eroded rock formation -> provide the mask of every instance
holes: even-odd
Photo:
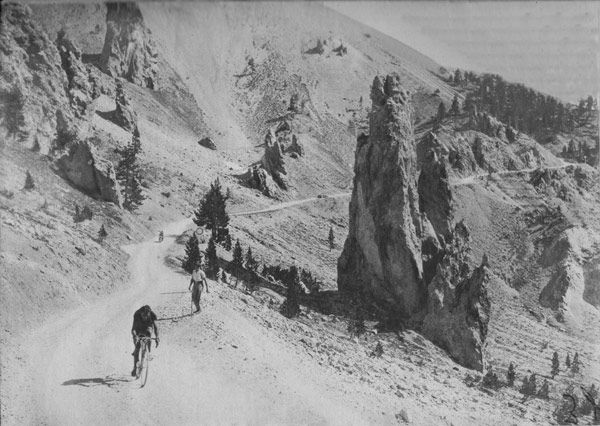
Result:
[[[354,186],[350,207],[349,235],[338,263],[338,285],[341,290],[363,289],[388,305],[398,316],[409,317],[422,310],[426,300],[426,288],[422,282],[421,241],[421,221],[417,185],[417,165],[412,120],[412,113],[408,93],[401,88],[398,75],[391,75],[386,78],[376,77],[372,85],[371,99],[373,104],[370,119],[370,134],[367,141],[363,139],[356,149]]]
[[[157,50],[151,38],[149,30],[144,25],[141,12],[135,3],[126,2],[116,3],[107,3],[107,15],[106,19],[107,29],[104,47],[101,56],[101,66],[104,72],[114,77],[122,77],[139,86],[158,90],[158,55]]]
[[[354,186],[350,207],[349,235],[338,263],[338,286],[341,291],[367,295],[387,311],[394,318],[402,318],[420,326],[424,334],[441,347],[447,350],[456,361],[470,368],[482,370],[485,364],[482,353],[482,346],[487,334],[490,304],[485,289],[487,273],[485,262],[471,274],[466,258],[469,238],[467,228],[461,223],[454,225],[452,207],[452,193],[448,180],[446,160],[447,152],[440,157],[434,148],[426,153],[419,176],[409,97],[400,84],[399,77],[394,74],[384,78],[376,77],[373,83],[371,97],[373,104],[370,116],[370,135],[358,137],[356,153]]]
[[[131,107],[128,99],[125,93],[121,82],[117,82],[115,104],[116,102],[116,108],[113,114],[112,118],[115,123],[124,129],[133,132],[137,127],[137,116]]]
[[[74,143],[64,155],[57,160],[56,164],[68,180],[84,192],[92,197],[112,202],[121,207],[121,198],[114,168],[112,162],[105,160],[98,156],[95,149],[86,141]]]

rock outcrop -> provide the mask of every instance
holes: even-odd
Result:
[[[456,225],[445,246],[443,259],[437,266],[437,271],[428,287],[428,300],[427,313],[422,324],[422,332],[435,344],[448,351],[451,357],[464,366],[481,371],[485,370],[485,362],[482,351],[483,345],[488,332],[489,314],[491,306],[485,285],[488,281],[487,258],[471,273],[467,260],[469,235],[465,225],[461,222]]]
[[[266,170],[259,165],[257,165],[250,168],[249,171],[248,182],[251,187],[259,190],[265,195],[272,198],[279,199],[282,197],[282,192],[278,185],[274,181],[272,177],[266,171]]]
[[[61,65],[61,59],[55,45],[47,36],[41,27],[31,17],[31,9],[25,5],[13,3],[2,5],[2,31],[0,31],[0,63],[2,63],[2,72],[0,76],[0,114],[7,119],[2,121],[7,128],[9,136],[26,146],[47,155],[52,150],[56,132],[56,111],[62,109],[67,115],[71,115],[66,92],[68,85],[67,79]]]
[[[438,153],[432,146],[424,156],[419,176],[416,148],[412,124],[412,111],[408,94],[401,86],[396,74],[384,78],[376,77],[373,83],[371,97],[373,104],[370,116],[370,136],[361,135],[357,142],[354,185],[350,206],[349,233],[338,263],[338,287],[340,291],[364,295],[374,301],[390,315],[392,320],[403,319],[421,328],[424,334],[441,347],[447,350],[456,361],[470,368],[482,370],[485,364],[482,353],[482,347],[486,337],[490,305],[485,289],[487,273],[485,263],[471,274],[466,259],[469,238],[467,228],[461,223],[454,225],[452,206],[452,192],[449,184],[446,159],[448,150]]]
[[[103,71],[114,77],[121,77],[139,86],[152,89],[158,89],[159,60],[157,50],[152,40],[149,30],[145,27],[140,9],[135,3],[129,2],[117,3],[107,3],[107,11],[106,22],[107,28],[104,47],[101,56],[100,64]]]
[[[485,112],[481,112],[473,111],[470,117],[469,124],[471,128],[492,137],[496,137],[506,139],[506,129],[504,124],[499,121],[494,117]]]
[[[130,103],[125,93],[121,82],[117,82],[116,89],[116,96],[115,98],[116,108],[112,116],[112,120],[119,126],[128,131],[133,132],[137,127],[137,116],[131,107]]]
[[[96,82],[92,75],[86,68],[81,60],[81,51],[67,35],[64,30],[58,32],[57,38],[55,43],[61,58],[61,63],[67,77],[68,85],[68,95],[71,107],[77,116],[83,118],[87,118],[90,114],[94,112],[93,100],[101,95]]]
[[[93,146],[86,141],[74,143],[69,149],[67,154],[65,154],[56,161],[57,167],[73,185],[80,189],[91,197],[115,203],[116,205],[121,206],[121,197],[114,168],[112,162],[102,159],[97,153]]]
[[[261,166],[270,174],[277,185],[282,189],[286,190],[288,187],[287,171],[285,167],[284,154],[285,149],[282,144],[278,141],[274,132],[271,128],[265,137],[265,151],[261,159]]]
[[[295,158],[299,156],[303,156],[304,154],[304,146],[298,141],[298,137],[296,135],[292,135],[292,141],[289,147],[286,148],[284,152],[289,153],[292,158]]]

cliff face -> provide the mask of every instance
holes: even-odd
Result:
[[[485,364],[482,353],[482,347],[486,337],[490,305],[485,288],[487,277],[485,262],[471,274],[467,260],[469,233],[463,223],[453,224],[452,195],[445,160],[439,158],[433,149],[427,153],[419,174],[408,92],[401,88],[398,75],[390,75],[385,78],[377,77],[373,83],[371,97],[373,103],[370,119],[370,135],[359,137],[356,152],[354,187],[350,207],[349,235],[338,263],[338,286],[340,291],[366,294],[377,302],[394,317],[406,319],[420,327],[425,336],[444,349],[458,362],[470,368],[482,370]]]
[[[104,45],[101,56],[101,68],[108,74],[114,77],[122,77],[139,86],[158,90],[158,53],[155,46],[150,37],[149,31],[144,25],[142,15],[136,3],[107,3],[106,25],[107,29]]]
[[[422,282],[421,241],[421,216],[419,210],[417,182],[417,166],[414,135],[411,119],[412,113],[407,92],[401,88],[398,75],[391,75],[386,78],[376,77],[373,83],[371,98],[373,104],[370,120],[370,135],[368,139],[362,138],[356,150],[354,188],[350,206],[350,231],[338,264],[338,284],[341,290],[365,289],[377,299],[387,302],[399,316],[408,317],[422,309],[426,300],[426,289]]]

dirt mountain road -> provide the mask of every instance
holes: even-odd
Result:
[[[130,256],[131,288],[88,306],[75,310],[43,327],[20,344],[28,365],[19,378],[11,381],[16,390],[11,400],[10,417],[4,419],[7,424],[70,425],[134,425],[189,425],[354,425],[371,424],[382,419],[364,418],[364,411],[360,412],[339,388],[325,386],[317,373],[298,367],[302,362],[285,341],[252,324],[245,316],[253,313],[233,310],[227,301],[235,291],[210,280],[210,293],[203,296],[201,313],[191,317],[188,277],[168,268],[163,261],[180,232],[193,226],[190,219],[165,227],[165,242],[150,241],[126,247]],[[132,367],[132,345],[130,330],[133,312],[143,304],[150,304],[158,315],[161,344],[153,352],[147,385],[143,388],[129,374]],[[30,391],[17,392],[19,386]]]

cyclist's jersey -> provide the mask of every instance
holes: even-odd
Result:
[[[136,331],[139,335],[140,333],[147,334],[153,329],[154,321],[156,321],[157,317],[153,311],[150,311],[150,318],[145,321],[142,316],[143,307],[134,312],[132,330]]]

